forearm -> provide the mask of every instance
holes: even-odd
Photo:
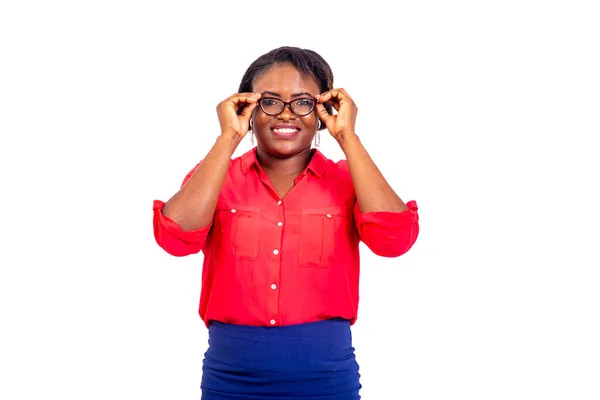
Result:
[[[360,141],[357,135],[353,133],[340,133],[336,138],[342,149],[345,154],[360,209],[363,213],[380,211],[389,212],[401,212],[406,210],[407,206],[391,187],[373,161],[365,148]]]
[[[240,136],[236,134],[221,134],[213,146],[189,180],[165,205],[162,211],[164,215],[177,223],[186,232],[204,227],[211,223],[217,203],[219,195],[231,161],[231,157],[241,140]]]

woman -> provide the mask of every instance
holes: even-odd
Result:
[[[246,71],[237,93],[222,101],[217,108],[221,131],[214,145],[199,164],[187,174],[179,191],[165,203],[154,201],[154,232],[157,243],[173,256],[183,256],[203,251],[204,257],[199,314],[209,330],[209,346],[203,362],[202,399],[273,399],[350,400],[359,399],[359,375],[349,328],[357,318],[359,278],[359,241],[363,241],[374,254],[386,257],[398,257],[410,249],[418,235],[418,215],[415,201],[404,203],[386,181],[361,143],[355,131],[357,108],[345,89],[333,88],[333,75],[327,62],[314,51],[292,47],[282,47],[261,55]],[[334,163],[311,145],[325,127],[347,156],[345,160]],[[254,135],[257,147],[232,160],[233,152],[247,133]]]

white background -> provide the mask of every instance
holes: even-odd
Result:
[[[2,210],[0,234],[0,399],[199,399],[201,362],[206,346],[206,330],[197,314],[202,255],[180,258],[168,256],[154,242],[151,223],[153,199],[167,200],[178,188],[182,178],[208,150],[219,132],[215,106],[236,90],[247,66],[264,52],[284,44],[316,50],[332,65],[336,86],[345,88],[359,105],[357,129],[372,156],[402,199],[419,201],[422,233],[410,253],[395,259],[378,258],[363,248],[360,312],[353,333],[362,375],[363,399],[487,399],[600,399],[600,285],[598,188],[600,115],[600,15],[588,1],[426,1],[392,2],[225,2],[209,6],[199,1],[5,1],[0,7],[0,206]],[[325,131],[320,146],[331,159],[344,157]],[[250,140],[243,141],[239,152],[250,149]]]

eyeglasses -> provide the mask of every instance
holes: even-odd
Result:
[[[285,106],[289,106],[292,112],[299,116],[304,116],[310,114],[314,110],[317,100],[314,98],[304,98],[296,99],[290,102],[286,102],[276,98],[264,97],[259,100],[259,106],[264,113],[271,116],[279,115],[284,110]]]

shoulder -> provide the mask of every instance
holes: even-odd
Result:
[[[229,174],[240,172],[245,176],[246,173],[256,161],[256,147],[255,147],[238,156],[233,158],[232,159],[229,166]]]
[[[354,186],[351,177],[347,161],[345,159],[335,160],[323,157],[323,168],[321,188],[331,195],[332,204],[354,204],[355,196]]]
[[[239,172],[245,173],[256,160],[255,151],[255,147],[245,153],[238,156],[232,158],[230,164],[228,168],[228,175],[236,174],[234,173]],[[182,183],[182,187],[187,182],[196,171],[201,164],[202,164],[203,160],[200,160],[187,174]]]
[[[326,174],[334,177],[339,178],[350,177],[350,173],[347,160],[343,159],[335,160],[328,158],[320,153],[325,167],[324,169]]]
[[[351,188],[352,184],[351,177],[347,161],[345,159],[335,160],[329,158],[323,155],[320,151],[316,150],[315,155],[317,157],[314,164],[314,169],[329,185],[341,188],[344,187]]]
[[[342,172],[340,173],[350,174],[347,160],[343,159],[333,162],[332,160],[333,165],[334,164],[338,171]]]

